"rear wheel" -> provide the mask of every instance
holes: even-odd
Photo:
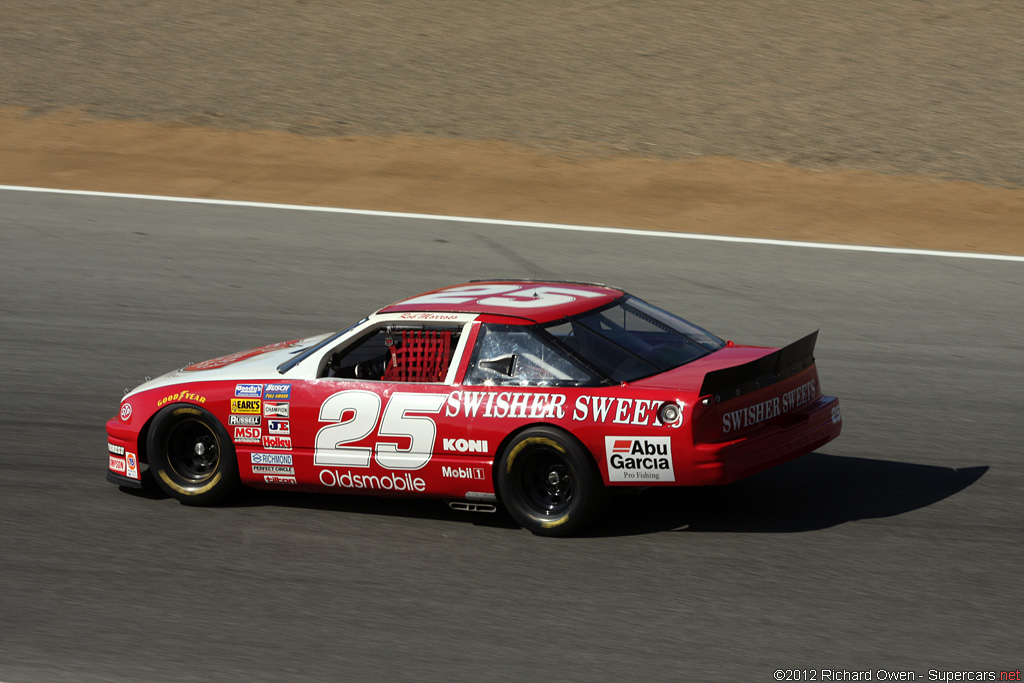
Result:
[[[211,505],[221,501],[239,487],[239,478],[234,448],[227,432],[215,417],[207,411],[192,405],[175,405],[163,409],[154,419],[147,441],[148,460],[153,477],[163,490],[183,503],[191,505]]]
[[[557,429],[539,427],[525,430],[510,443],[499,460],[496,477],[497,489],[502,502],[512,517],[522,526],[537,535],[552,536],[565,536],[577,532],[590,522],[601,507],[604,497],[604,487],[593,458],[570,436]]]

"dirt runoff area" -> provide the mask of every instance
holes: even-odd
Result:
[[[846,170],[817,171],[717,157],[665,160],[630,155],[551,153],[503,142],[437,139],[425,136],[368,137],[360,136],[316,137],[268,130],[234,130],[144,122],[99,120],[71,112],[30,117],[23,109],[0,110],[0,184],[84,190],[212,198],[742,236],[1004,254],[1024,254],[1024,191],[978,184]]]

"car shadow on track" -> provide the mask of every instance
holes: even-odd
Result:
[[[934,504],[967,488],[987,473],[987,465],[957,469],[882,460],[814,453],[741,481],[722,487],[664,488],[613,496],[601,519],[583,535],[587,537],[611,537],[675,531],[697,532],[786,533],[820,530],[855,520],[896,516]],[[495,513],[469,513],[452,510],[439,500],[270,491],[244,490],[227,503],[226,507],[251,507],[274,506],[469,523],[480,526],[513,529],[518,527],[501,508]],[[127,493],[152,500],[169,498],[152,482],[143,489],[121,489]]]
[[[730,485],[718,487],[652,489],[635,496],[615,498],[603,523],[594,529],[590,536],[631,535],[663,531],[767,533],[789,533],[824,529],[855,520],[896,516],[934,504],[967,488],[987,473],[987,465],[957,469],[900,462],[814,453]]]

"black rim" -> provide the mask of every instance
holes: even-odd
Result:
[[[173,472],[181,478],[194,482],[202,481],[213,475],[219,463],[219,441],[209,426],[196,419],[186,419],[174,425],[171,429],[167,439],[167,452],[168,462]]]
[[[535,511],[543,515],[558,516],[568,510],[575,496],[576,490],[575,482],[571,469],[561,455],[555,451],[544,447],[534,449],[520,456],[523,460],[518,481],[518,486],[525,502]]]

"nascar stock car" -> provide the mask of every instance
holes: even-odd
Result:
[[[822,394],[813,355],[816,332],[781,349],[736,345],[613,287],[582,283],[498,280],[473,282],[433,291],[388,305],[341,332],[273,344],[190,365],[140,385],[122,398],[119,415],[108,422],[109,482],[136,488],[151,479],[171,496],[189,505],[219,503],[239,487],[440,498],[461,511],[494,511],[500,503],[517,523],[539,535],[565,535],[578,531],[601,509],[608,491],[621,487],[722,485],[811,452],[840,435],[841,419],[838,398]]]

